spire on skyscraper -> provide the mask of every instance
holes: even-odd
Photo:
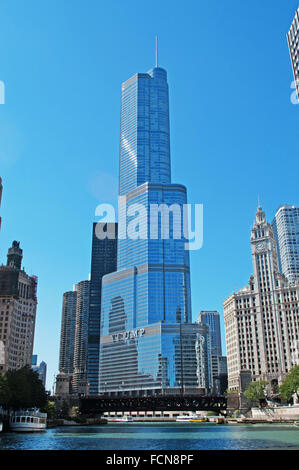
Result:
[[[197,367],[209,362],[208,326],[192,323],[189,254],[185,247],[186,238],[175,239],[171,234],[167,239],[160,235],[156,238],[134,238],[129,235],[127,215],[121,215],[121,222],[129,236],[118,237],[117,271],[102,276],[101,313],[98,339],[100,360],[98,364],[99,382],[98,393],[123,395],[132,394],[141,396],[163,393],[166,388],[168,393],[177,394],[183,385],[190,387],[210,387],[210,377],[203,369],[197,376]],[[174,201],[182,210],[187,201],[186,186],[171,183],[169,112],[169,96],[166,70],[158,67],[158,38],[156,35],[155,66],[147,73],[138,73],[122,84],[119,180],[119,196],[124,197],[126,202],[126,212],[142,201],[144,212],[144,220],[150,221],[152,204],[163,204],[170,208]],[[181,367],[183,352],[189,343],[192,351],[191,368]],[[183,234],[183,220],[179,224]]]

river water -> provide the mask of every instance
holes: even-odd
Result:
[[[43,433],[32,434],[20,433],[0,433],[0,450],[8,449],[23,450],[157,450],[245,450],[268,449],[299,449],[299,428],[292,425],[269,425],[265,424],[233,425],[220,425],[209,423],[134,423],[110,423],[100,426],[82,426],[62,427],[50,429]]]

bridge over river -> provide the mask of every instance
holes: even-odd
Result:
[[[91,415],[100,414],[106,412],[155,411],[195,411],[199,410],[206,411],[212,411],[216,413],[227,410],[227,397],[221,396],[177,395],[167,396],[139,397],[126,396],[120,397],[85,397],[80,399],[79,409],[82,414],[87,415]]]

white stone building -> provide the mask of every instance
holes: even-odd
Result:
[[[272,226],[266,220],[262,208],[258,207],[256,220],[251,228],[251,247],[253,266],[253,274],[250,278],[248,285],[228,297],[223,304],[224,310],[225,330],[227,349],[228,377],[228,388],[232,390],[239,390],[239,379],[241,370],[251,370],[252,380],[268,380],[273,389],[283,381],[286,375],[294,365],[299,364],[298,351],[299,327],[299,283],[290,284],[284,275],[279,273],[276,243]]]

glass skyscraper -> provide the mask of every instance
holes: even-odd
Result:
[[[290,283],[294,283],[299,280],[299,206],[286,205],[279,206],[272,223],[277,244],[279,271],[286,276]]]
[[[88,330],[87,363],[87,375],[89,386],[89,394],[95,396],[98,394],[99,377],[99,349],[100,327],[101,305],[101,297],[102,277],[106,274],[115,271],[117,264],[117,224],[111,223],[98,223],[94,222],[92,230],[92,243],[91,266],[89,300],[88,325],[87,330]],[[102,230],[103,231],[116,236],[101,239],[99,234]]]
[[[211,338],[211,352],[213,355],[222,356],[221,335],[220,320],[220,316],[218,311],[200,311],[198,318],[198,322],[209,326]]]
[[[299,98],[299,7],[296,12],[290,28],[287,34],[287,37],[289,49],[292,65],[294,75],[295,85],[297,92],[298,100]]]
[[[118,394],[143,394],[174,393],[186,387],[197,388],[201,382],[198,378],[203,369],[208,374],[209,363],[208,352],[205,370],[203,356],[199,351],[207,350],[209,341],[205,329],[191,323],[190,280],[189,253],[184,246],[186,240],[183,235],[177,238],[177,233],[184,233],[183,206],[187,202],[186,189],[182,184],[171,184],[169,115],[167,74],[164,69],[156,67],[147,73],[138,73],[122,85],[121,110],[119,196],[119,231],[117,261],[117,271],[102,278],[101,331],[100,342],[100,376],[99,389],[101,393]],[[141,220],[146,230],[135,236],[129,236],[129,228],[137,209],[142,205]],[[157,215],[157,230],[153,232],[152,205],[160,206]],[[192,358],[188,364],[183,361],[189,356],[182,353],[189,347]],[[176,204],[176,210],[170,209],[172,204]]]
[[[203,325],[206,325],[209,329],[210,334],[211,352],[212,375],[213,381],[213,392],[216,394],[222,394],[226,389],[227,376],[226,357],[222,356],[221,334],[220,321],[220,316],[218,311],[200,311],[198,318],[198,322]]]

